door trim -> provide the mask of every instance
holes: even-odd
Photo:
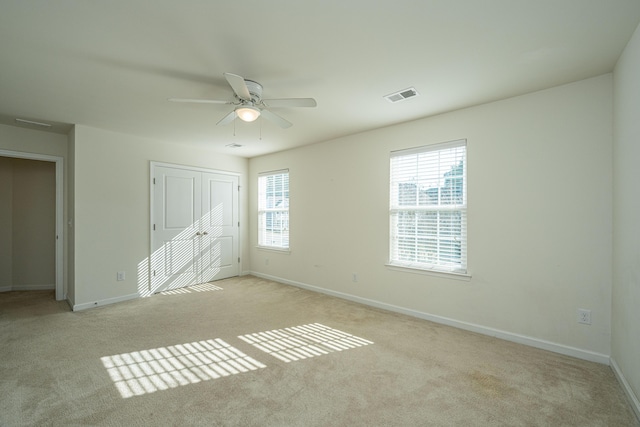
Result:
[[[150,196],[149,215],[149,246],[148,269],[147,273],[148,281],[147,286],[149,291],[151,286],[152,270],[151,259],[154,252],[153,246],[154,206],[155,201],[154,194],[154,169],[157,167],[163,167],[208,173],[233,176],[238,177],[239,193],[241,173],[221,170],[204,168],[200,167],[177,164],[155,161],[149,161],[149,192]],[[242,251],[241,227],[238,228],[238,256],[241,257]],[[242,217],[241,213],[240,194],[238,194],[238,219]],[[238,263],[238,274],[242,275],[242,263]]]
[[[51,162],[55,163],[56,191],[55,200],[56,230],[55,259],[55,300],[66,300],[64,279],[64,183],[64,157],[41,154],[4,150],[0,150],[0,156],[7,157]]]

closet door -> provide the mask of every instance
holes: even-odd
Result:
[[[229,175],[208,173],[202,173],[202,208],[203,212],[201,224],[201,250],[200,254],[201,282],[207,282],[238,275],[238,228],[239,224],[238,205],[238,177]]]
[[[165,166],[153,165],[153,200],[152,219],[151,293],[178,288],[239,275],[238,241],[239,228],[238,198],[238,177],[234,175],[219,174]]]
[[[192,285],[198,283],[199,270],[197,262],[200,244],[200,228],[202,199],[201,180],[201,173],[188,170],[156,166],[154,170],[154,183],[153,188],[154,194],[151,265],[151,293]]]

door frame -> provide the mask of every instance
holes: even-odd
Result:
[[[152,272],[151,259],[154,251],[153,247],[154,203],[154,171],[155,167],[163,167],[208,173],[226,175],[238,177],[238,192],[240,188],[240,183],[241,173],[199,167],[155,161],[150,161],[149,174],[150,177],[149,182],[150,206],[149,207],[149,239],[148,276],[148,283],[147,285],[150,289]],[[242,260],[242,239],[240,235],[242,227],[238,228],[238,255]],[[238,218],[241,219],[241,211],[240,194],[238,193]],[[241,262],[238,265],[238,275],[242,273]]]
[[[45,161],[55,163],[56,190],[55,191],[55,225],[56,238],[55,251],[55,300],[62,300],[66,299],[64,281],[64,158],[57,156],[24,152],[4,150],[0,150],[0,156],[23,159]]]

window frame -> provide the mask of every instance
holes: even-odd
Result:
[[[452,275],[468,277],[467,190],[467,175],[468,153],[466,139],[457,140],[394,151],[390,152],[389,167],[389,260],[387,265],[392,268],[407,269],[420,273]],[[424,175],[428,175],[432,181],[435,175],[440,184],[435,188],[425,186],[427,180]],[[403,173],[415,174],[410,181]],[[440,159],[442,155],[453,155],[444,161]],[[448,195],[449,201],[443,203],[443,195]],[[442,220],[442,213],[449,218],[449,222]],[[407,166],[407,162],[415,162],[415,166]],[[436,252],[428,252],[434,248],[435,241]],[[431,164],[435,154],[437,161]],[[412,200],[413,204],[407,204],[407,200]],[[438,203],[432,203],[435,196]],[[430,215],[437,217],[434,222]],[[408,220],[402,221],[403,215]],[[403,248],[402,239],[406,242]]]
[[[257,247],[261,249],[266,249],[280,251],[290,251],[289,219],[290,187],[289,169],[282,169],[271,171],[258,173],[258,201],[257,218],[258,224]],[[268,182],[269,178],[281,176],[281,188],[277,190],[273,189],[269,197]],[[273,240],[274,234],[277,232],[273,229],[274,217],[278,218],[275,222],[278,226],[280,234],[279,243]],[[268,237],[269,233],[269,220],[270,216],[272,225],[271,234],[271,238]],[[281,197],[280,202],[274,199]]]

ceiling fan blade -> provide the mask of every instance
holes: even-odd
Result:
[[[243,77],[234,74],[228,73],[224,73],[225,77],[237,96],[241,99],[251,101],[251,96],[248,89]]]
[[[317,103],[315,99],[311,98],[284,98],[282,99],[264,99],[263,101],[266,106],[271,107],[316,107]]]
[[[262,116],[268,120],[276,124],[282,128],[286,129],[292,126],[292,123],[291,123],[280,116],[268,110],[262,108],[261,112]]]
[[[225,125],[231,123],[237,116],[235,111],[236,110],[232,111],[220,120],[216,125]]]
[[[232,102],[230,101],[217,100],[203,99],[192,99],[174,98],[170,98],[167,100],[171,102],[190,103],[197,103],[218,104],[232,104]]]

